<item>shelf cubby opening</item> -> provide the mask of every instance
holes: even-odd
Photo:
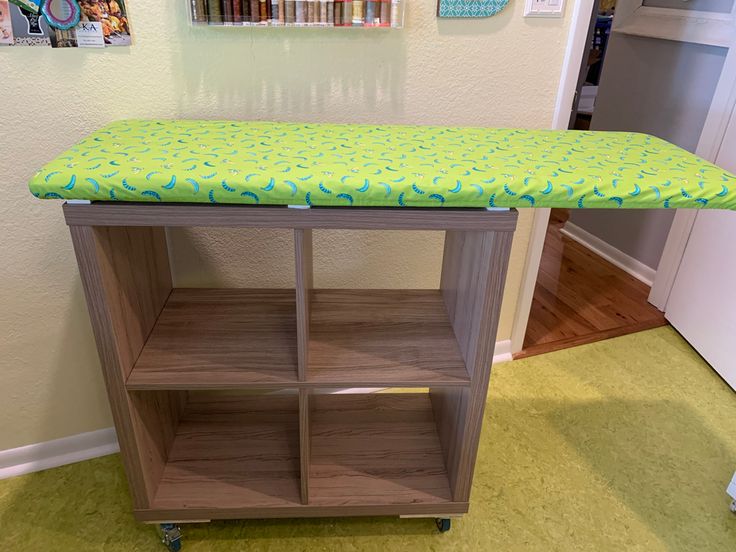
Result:
[[[151,507],[165,511],[283,507],[301,505],[300,480],[299,410],[296,391],[289,394],[275,394],[204,391],[191,392],[174,392],[185,395],[183,407],[178,417]],[[150,392],[133,392],[134,396]]]
[[[403,505],[438,504],[453,502],[450,484],[429,394],[425,392],[405,393],[334,394],[312,393],[309,397],[309,424],[311,447],[309,462],[309,504],[319,506]]]
[[[320,385],[368,386],[467,385],[470,380],[439,290],[359,290],[315,289],[311,294],[308,381]]]
[[[268,387],[293,385],[297,380],[297,352],[295,293],[293,289],[233,289],[173,288],[127,379],[127,389],[210,389],[240,387]]]
[[[435,287],[426,289],[362,289],[324,288],[314,281],[313,239],[320,240],[320,232],[297,231],[296,243],[297,279],[297,295],[300,291],[304,299],[298,298],[298,307],[304,310],[299,337],[305,350],[300,362],[303,383],[312,386],[378,387],[469,386],[470,378],[462,350],[449,315],[445,292],[440,287],[440,267],[444,271],[442,259],[428,251],[423,263],[428,272],[436,275],[435,282],[421,282]],[[421,232],[426,238],[419,242],[433,243],[437,233]],[[382,263],[381,258],[366,259],[366,263]],[[394,272],[389,264],[384,270],[390,275]],[[388,232],[390,240],[396,232]],[[401,237],[397,236],[397,243],[401,243]],[[334,233],[329,239],[335,241]]]

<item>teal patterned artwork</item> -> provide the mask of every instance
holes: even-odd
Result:
[[[736,208],[736,176],[662,139],[639,133],[508,129],[426,126],[323,124],[268,122],[167,120],[122,120],[98,130],[43,167],[30,181],[30,190],[37,198],[140,202],[178,202],[351,207],[473,207],[650,208]]]
[[[438,16],[448,18],[480,18],[493,16],[502,10],[507,6],[509,0],[438,0]]]

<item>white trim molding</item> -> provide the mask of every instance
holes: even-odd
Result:
[[[532,209],[532,225],[517,303],[510,340],[511,354],[522,350],[531,309],[541,258],[545,244],[545,240],[551,209],[547,208]]]
[[[495,345],[493,360],[494,365],[499,363],[508,361],[512,360],[512,355],[511,340],[505,340],[501,341],[497,341]]]
[[[552,129],[564,130],[568,128],[575,95],[584,55],[588,54],[588,48],[587,44],[590,21],[595,1],[591,0],[577,0],[574,5],[560,79],[558,87],[552,124]]]
[[[617,6],[617,13],[612,31],[627,35],[693,43],[722,47],[729,47],[733,41],[734,21],[732,14],[728,13],[711,12],[643,6],[640,0],[624,0],[628,3],[634,4],[633,9],[626,9],[624,17],[619,17],[620,13]]]
[[[584,56],[588,51],[587,43],[590,22],[595,2],[594,0],[578,0],[574,4],[560,79],[557,92],[552,124],[552,129],[567,130]],[[522,349],[527,326],[550,214],[550,209],[546,208],[532,209],[532,225],[511,334],[509,355]],[[494,363],[499,361],[494,358]]]
[[[648,301],[661,311],[665,311],[666,304],[673,286],[697,214],[697,210],[689,209],[678,209],[673,220],[651,288]]]
[[[562,234],[574,240],[588,249],[649,286],[651,287],[657,270],[648,266],[580,227],[568,221],[560,230]]]
[[[74,463],[115,453],[119,451],[115,430],[112,427],[94,431],[6,450],[0,452],[0,479],[17,476]]]

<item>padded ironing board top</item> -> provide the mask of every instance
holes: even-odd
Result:
[[[81,199],[99,201],[231,203],[281,205],[413,207],[491,207],[632,208],[736,208],[736,176],[680,148],[658,138],[636,133],[469,128],[417,126],[311,124],[257,122],[162,120],[122,120],[98,130],[42,168],[29,182],[33,195],[46,199]]]

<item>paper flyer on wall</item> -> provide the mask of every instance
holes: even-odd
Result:
[[[80,26],[86,22],[97,22],[101,24],[104,42],[105,46],[129,46],[131,43],[131,38],[128,18],[126,6],[124,0],[80,0],[80,5],[82,12]]]
[[[12,30],[12,23],[9,4],[8,0],[0,0],[0,45],[13,45],[14,36]]]
[[[29,12],[15,4],[9,4],[12,27],[13,39],[13,46],[50,46],[50,29],[44,18],[39,14]]]
[[[78,0],[81,11],[80,23],[75,27],[67,30],[56,29],[49,26],[42,15],[32,13],[6,0],[0,0],[0,45],[51,46],[55,48],[103,48],[107,46],[131,46],[130,26],[125,0]],[[67,3],[66,8],[70,9]]]

